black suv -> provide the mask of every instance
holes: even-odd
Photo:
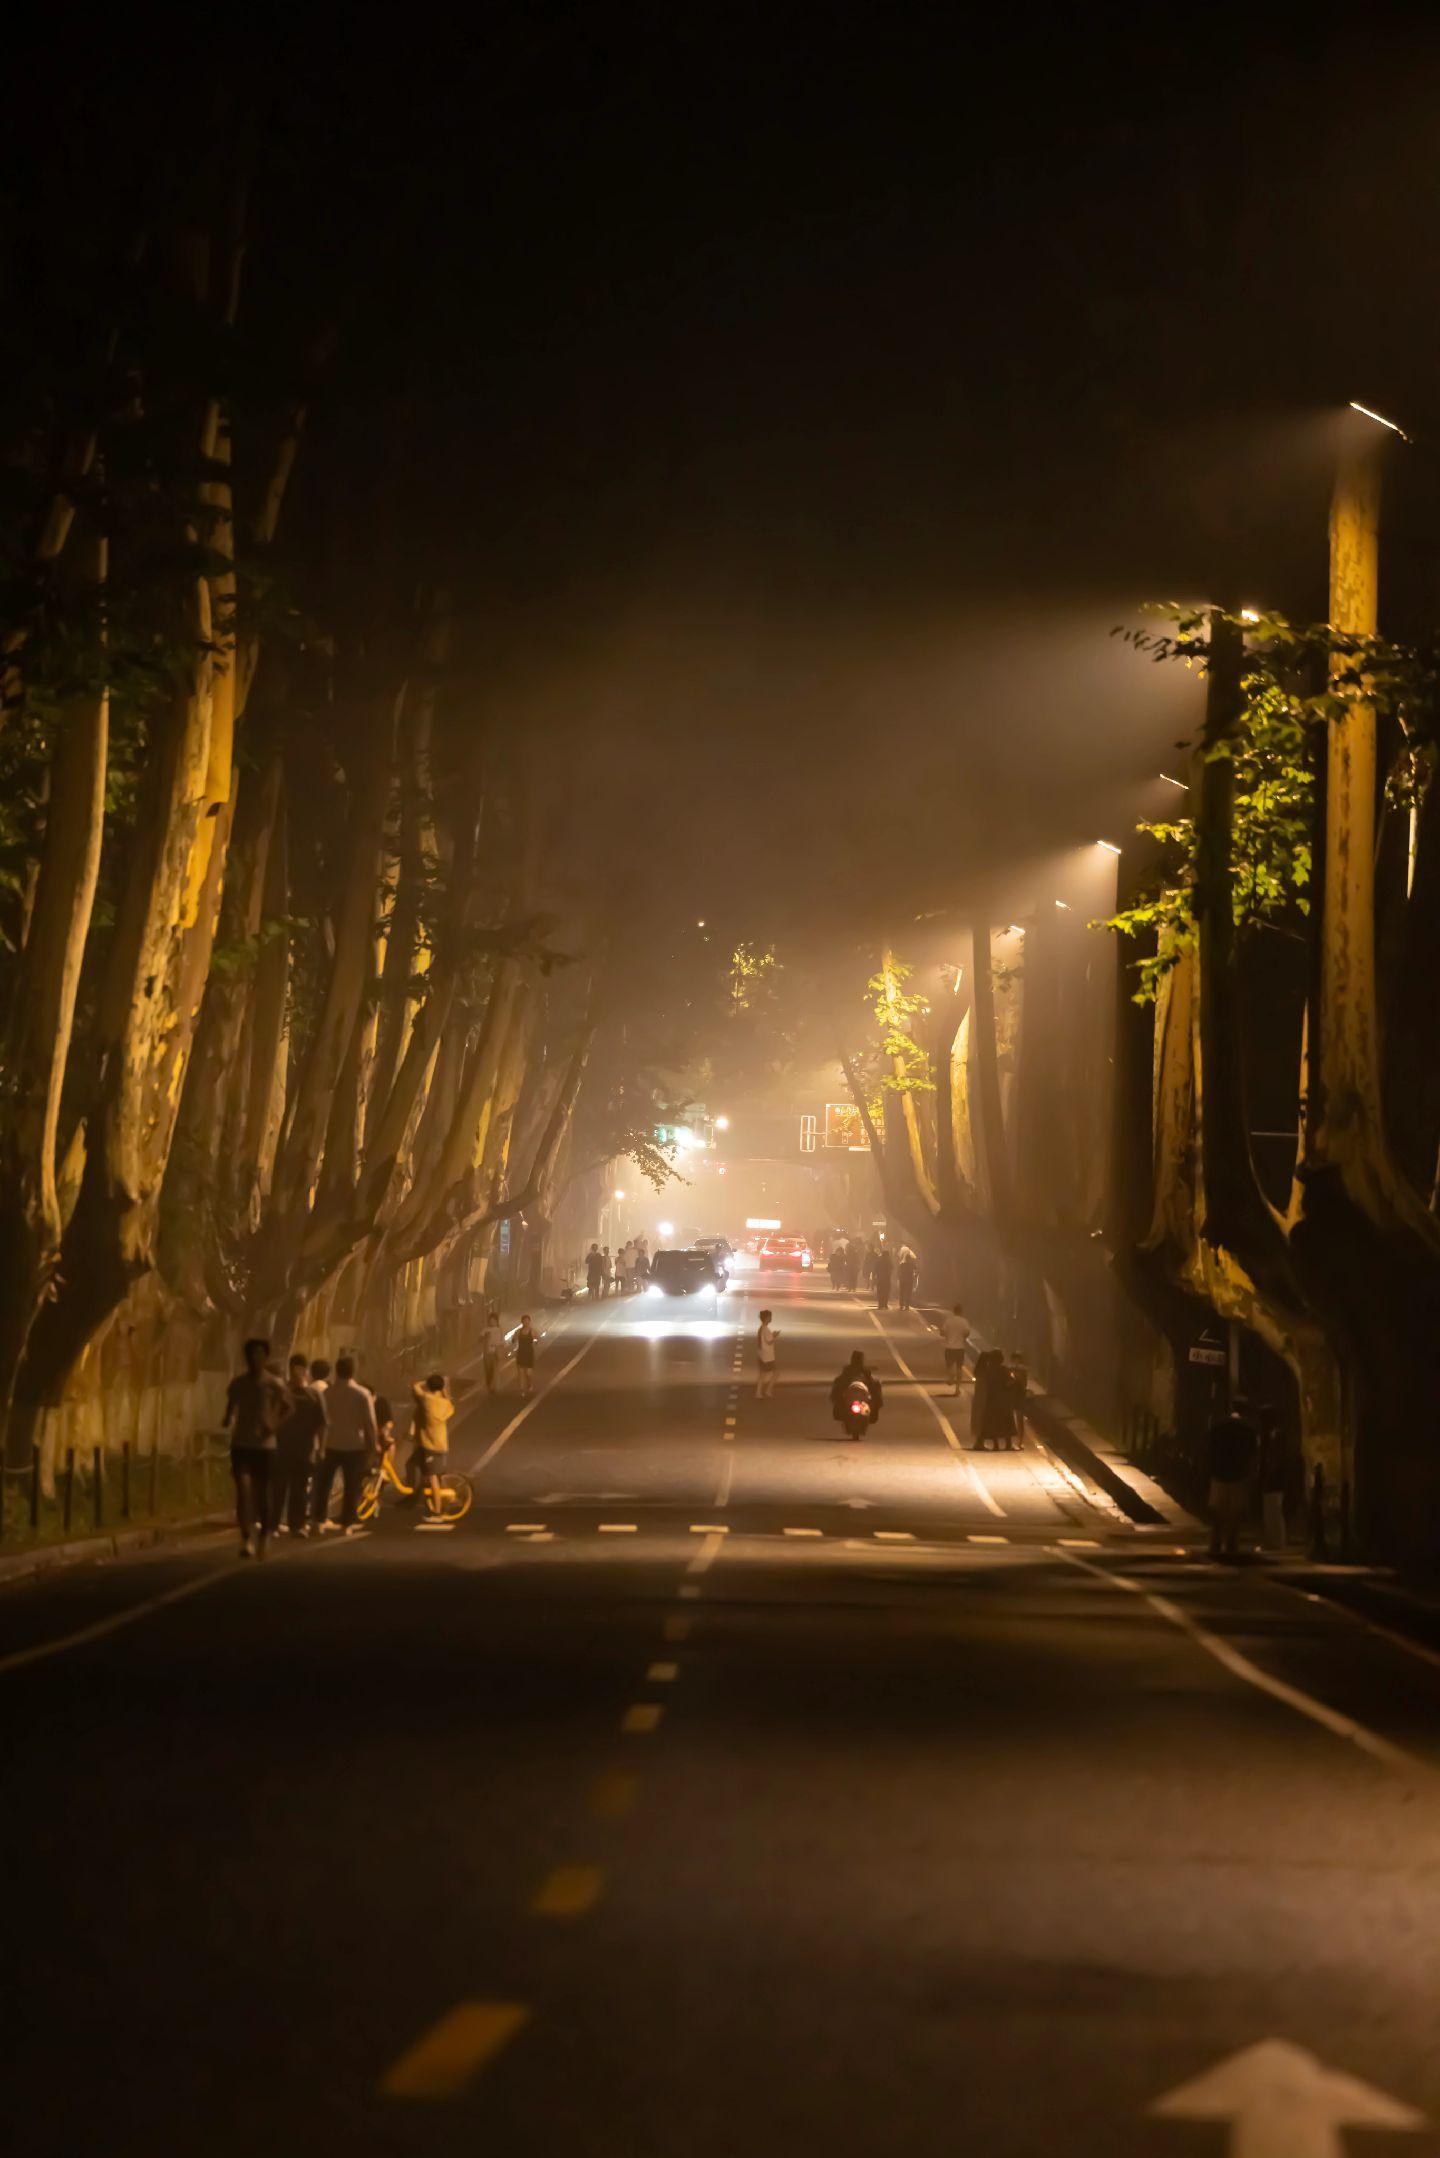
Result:
[[[690,1296],[698,1293],[717,1292],[724,1287],[727,1278],[722,1264],[706,1248],[692,1247],[657,1251],[652,1258],[648,1286],[651,1291],[673,1297]]]

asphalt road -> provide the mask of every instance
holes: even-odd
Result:
[[[919,1321],[874,1317],[818,1281],[767,1279],[700,1315],[647,1300],[571,1311],[545,1344],[537,1403],[476,1402],[455,1443],[476,1477],[476,1509],[448,1533],[388,1513],[374,1533],[238,1565],[228,1537],[0,1595],[0,1768],[6,1859],[5,2141],[11,2153],[322,2153],[887,2154],[895,2151],[1326,2158],[1328,2152],[1440,2153],[1440,2053],[1440,1665],[1261,1575],[1212,1569],[1183,1532],[1134,1530],[1094,1511],[1041,1452],[976,1457]],[[888,1407],[864,1445],[846,1444],[829,1421],[823,1386],[855,1343],[879,1354]],[[754,1401],[749,1336],[763,1300],[782,1327],[780,1390]]]

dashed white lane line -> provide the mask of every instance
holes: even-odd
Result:
[[[915,1541],[912,1532],[904,1531],[886,1531],[876,1530],[874,1534],[875,1541],[894,1543],[906,1543]]]
[[[1287,1706],[1392,1770],[1432,1782],[1438,1772],[1428,1763],[1310,1695],[1263,1670],[1240,1651],[1196,1621],[1182,1607],[1131,1578],[1056,1545],[1059,1557],[1107,1585],[1133,1594],[1182,1631],[1231,1674]]]
[[[570,1374],[600,1338],[603,1330],[603,1323],[555,1375],[528,1400],[479,1457],[471,1471],[472,1476],[478,1475],[505,1446],[529,1416]]]
[[[692,1535],[710,1536],[715,1535],[724,1536],[730,1533],[728,1525],[712,1524],[691,1524],[689,1531]]]
[[[530,1534],[542,1532],[546,1529],[547,1524],[543,1522],[536,1523],[530,1522],[516,1522],[506,1524],[506,1533],[514,1535],[519,1534]]]
[[[35,1663],[115,1632],[153,1612],[225,1581],[235,1581],[237,1574],[228,1567],[185,1582],[69,1633],[10,1653],[0,1658],[0,1673]]]
[[[706,1533],[699,1547],[687,1565],[686,1572],[693,1575],[701,1574],[709,1570],[724,1547],[726,1532],[722,1530]],[[682,1587],[680,1592],[683,1596],[686,1590]]]
[[[733,1483],[735,1460],[734,1452],[729,1452],[723,1458],[714,1503],[717,1509],[722,1509],[728,1505]]]
[[[940,1426],[943,1433],[982,1502],[994,1516],[1004,1518],[1007,1510],[994,1497],[955,1432],[949,1420],[931,1394],[927,1385],[919,1380],[905,1359],[894,1339],[881,1324],[876,1313],[871,1309],[867,1315],[881,1336],[899,1368],[914,1385]]]
[[[677,1679],[679,1667],[677,1663],[672,1661],[656,1661],[649,1665],[646,1672],[647,1683],[672,1683]]]
[[[783,1536],[791,1538],[822,1538],[824,1532],[817,1528],[798,1526],[785,1526],[782,1531]]]
[[[632,1523],[607,1523],[603,1522],[597,1525],[600,1534],[627,1534],[638,1533],[638,1524]]]
[[[658,1728],[663,1716],[663,1705],[659,1703],[644,1702],[634,1704],[627,1708],[622,1718],[620,1728],[624,1735],[650,1735]]]
[[[983,1545],[1008,1545],[1009,1539],[1006,1535],[992,1534],[970,1533],[966,1539],[969,1543]]]

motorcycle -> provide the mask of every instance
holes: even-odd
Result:
[[[863,1439],[873,1417],[873,1402],[869,1386],[862,1380],[854,1380],[847,1386],[842,1409],[842,1423],[847,1436],[853,1439]]]

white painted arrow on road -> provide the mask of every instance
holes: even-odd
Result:
[[[1332,2070],[1303,2048],[1278,2039],[1267,2039],[1233,2055],[1156,2101],[1150,2112],[1160,2118],[1230,2122],[1230,2158],[1343,2158],[1342,2127],[1418,2129],[1426,2125],[1423,2114],[1351,2076]]]

